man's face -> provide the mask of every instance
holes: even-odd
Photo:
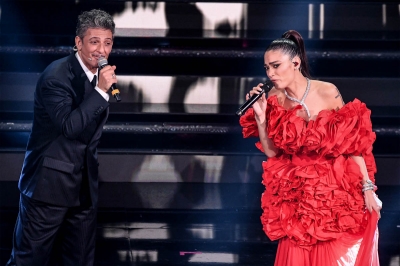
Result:
[[[78,50],[79,55],[81,59],[85,65],[92,73],[96,73],[98,66],[98,60],[101,56],[107,59],[112,49],[113,42],[113,38],[111,30],[99,28],[89,28],[84,35],[83,40],[78,36],[75,37],[75,44]]]

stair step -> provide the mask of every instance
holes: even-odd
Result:
[[[121,92],[122,101],[116,104],[111,98],[111,114],[116,113],[119,117],[129,113],[140,113],[144,114],[157,113],[161,114],[168,113],[193,115],[199,114],[226,114],[235,113],[237,109],[244,101],[246,93],[256,84],[264,82],[268,79],[265,74],[248,76],[224,76],[212,75],[208,76],[200,75],[191,76],[177,75],[137,75],[131,74],[127,75],[118,73],[118,86]],[[331,82],[337,86],[345,102],[352,101],[355,97],[366,103],[369,108],[379,107],[371,113],[376,116],[382,110],[382,115],[399,114],[396,109],[390,110],[385,108],[400,106],[400,75],[392,78],[377,77],[373,75],[369,77],[347,77],[315,76],[315,79]],[[0,80],[2,85],[0,89],[1,98],[0,113],[9,112],[24,113],[33,111],[33,94],[41,72],[0,72]],[[111,121],[119,121],[116,116]]]
[[[263,51],[233,50],[218,50],[210,51],[201,49],[197,50],[169,49],[121,49],[115,48],[109,62],[117,66],[120,74],[151,75],[177,75],[224,76],[261,76],[266,74],[263,68]],[[400,53],[382,50],[378,51],[336,51],[326,50],[314,51],[310,50],[308,54],[312,75],[332,77],[338,76],[345,77],[378,77],[395,78],[399,77]],[[71,47],[42,48],[16,47],[0,47],[0,54],[3,61],[10,63],[0,65],[0,71],[19,72],[42,72],[52,61],[68,55],[73,51]],[[377,61],[381,63],[379,68],[371,68]]]

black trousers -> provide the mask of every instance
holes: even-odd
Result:
[[[77,207],[66,207],[56,206],[34,200],[26,196],[21,194],[18,216],[14,231],[13,240],[13,247],[10,259],[6,265],[29,266],[64,265],[76,266],[80,265],[84,266],[93,265],[94,259],[96,224],[96,209],[90,204]]]

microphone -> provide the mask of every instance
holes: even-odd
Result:
[[[111,92],[112,96],[113,95],[117,102],[119,102],[121,101],[120,94],[119,90],[117,88],[115,83],[113,83],[110,88]],[[103,58],[105,57],[100,57],[98,61],[98,66],[100,70],[105,67],[108,63],[107,59]]]
[[[239,116],[243,115],[247,110],[249,108],[262,96],[262,94],[267,92],[272,89],[273,85],[274,84],[270,81],[266,81],[261,87],[262,90],[261,90],[260,94],[253,94],[243,105],[239,107],[238,111],[235,113]]]

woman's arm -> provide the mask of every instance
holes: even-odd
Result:
[[[264,93],[253,105],[255,115],[255,119],[257,123],[260,141],[262,145],[264,152],[267,157],[273,157],[277,155],[278,149],[274,145],[272,141],[268,136],[266,122],[266,113],[267,101],[266,97]],[[249,95],[247,95],[247,99],[254,94],[259,94],[261,90],[260,86],[262,85],[261,82],[258,86],[253,88]],[[268,94],[270,97],[273,88]]]
[[[374,210],[378,213],[379,217],[380,216],[381,202],[377,202],[374,190],[366,190],[365,192],[364,190],[364,195],[366,207],[371,213],[373,209]],[[361,172],[363,176],[362,182],[363,186],[369,179],[368,173],[365,161],[363,157],[361,156],[352,156],[355,162],[359,165],[360,169]]]
[[[264,152],[265,153],[267,157],[275,157],[278,151],[276,147],[274,145],[272,141],[268,136],[268,134],[266,128],[266,124],[265,113],[263,118],[262,116],[261,118],[256,115],[255,116],[256,121],[258,126],[259,136],[260,141],[262,145]]]

